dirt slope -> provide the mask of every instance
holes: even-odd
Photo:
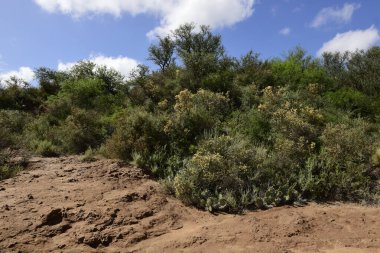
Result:
[[[87,163],[80,162],[76,156],[64,158],[36,158],[32,159],[28,170],[23,172],[17,177],[0,182],[0,252],[263,252],[267,253],[288,252],[344,252],[355,253],[380,252],[380,208],[366,207],[350,204],[310,205],[298,208],[286,206],[265,211],[249,212],[243,215],[214,215],[184,206],[178,201],[164,194],[159,184],[149,179],[138,169],[121,165],[116,161],[104,160]]]

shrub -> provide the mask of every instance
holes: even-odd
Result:
[[[372,157],[373,163],[376,165],[380,165],[380,149],[377,149],[376,152]]]
[[[375,151],[375,143],[378,143],[378,138],[370,124],[361,119],[355,119],[348,123],[328,124],[323,132],[321,136],[321,151],[319,155],[313,159],[310,168],[310,172],[314,178],[314,182],[308,186],[306,190],[317,199],[353,200],[364,199],[368,199],[371,194],[369,187],[371,180],[365,172],[371,167],[371,156]]]
[[[51,141],[45,140],[41,140],[43,141],[36,141],[33,143],[34,147],[34,149],[36,152],[36,153],[41,155],[45,157],[54,157],[59,155],[58,147],[54,146]]]
[[[30,119],[29,114],[20,111],[12,110],[0,110],[0,148],[9,147],[7,146],[22,147],[23,145],[23,141],[21,137],[23,131],[25,126]]]
[[[95,155],[96,155],[96,151],[90,147],[85,151],[85,152],[80,158],[81,161],[86,162],[91,162],[96,160]]]
[[[369,164],[371,155],[374,153],[374,144],[378,141],[376,133],[371,125],[362,119],[353,119],[348,123],[344,123],[344,122],[336,124],[328,123],[321,136],[322,146],[321,155],[321,159],[327,163],[332,164],[338,164],[344,166],[350,163],[358,165]]]
[[[357,115],[367,116],[371,115],[377,111],[376,104],[372,101],[371,97],[368,96],[363,93],[352,88],[343,88],[336,91],[326,93],[327,101],[331,103],[336,107],[341,109],[350,111]]]
[[[195,205],[210,210],[227,210],[231,211],[236,210],[241,207],[239,201],[240,193],[244,188],[247,181],[255,175],[254,162],[254,154],[253,149],[249,147],[248,143],[240,139],[233,138],[229,136],[219,136],[202,142],[199,146],[197,152],[177,175],[174,180],[174,185],[176,196],[186,203]]]
[[[154,153],[156,148],[165,144],[165,134],[163,133],[163,129],[165,122],[165,116],[156,116],[149,112],[141,108],[136,108],[134,109],[127,109],[120,113],[116,118],[116,125],[115,130],[111,137],[107,141],[104,148],[107,156],[114,158],[119,158],[128,161],[132,159],[132,154],[136,153],[141,156],[146,157]]]
[[[15,176],[16,174],[27,166],[27,158],[24,156],[21,157],[21,159],[14,160],[10,160],[11,152],[7,151],[0,151],[0,181]]]
[[[164,130],[170,137],[173,146],[173,144],[185,154],[187,154],[191,145],[195,145],[202,137],[204,133],[213,129],[220,127],[221,122],[230,110],[229,99],[221,94],[204,90],[200,90],[194,94],[187,90],[182,90],[176,97],[176,103],[174,107],[174,114],[165,126]]]
[[[296,141],[300,138],[303,138],[310,142],[314,141],[315,142],[319,135],[320,130],[323,125],[323,116],[319,110],[307,105],[302,103],[292,102],[287,101],[278,108],[272,113],[271,123],[274,133],[283,135],[292,140]]]
[[[228,132],[230,132],[233,134],[241,134],[247,136],[251,143],[256,143],[268,141],[270,134],[271,126],[269,121],[269,117],[261,111],[256,109],[252,109],[244,112],[238,111],[234,111],[231,116],[229,120],[226,121],[224,125]]]
[[[86,151],[89,147],[96,148],[105,140],[106,131],[98,113],[94,111],[73,108],[71,114],[63,120],[59,120],[56,118],[49,115],[44,115],[37,118],[28,125],[27,130],[24,135],[29,147],[41,154],[46,153],[47,156],[62,154],[78,154]]]
[[[20,171],[23,169],[19,166],[11,166],[7,164],[4,165],[0,165],[0,181],[6,179],[13,177]]]
[[[104,141],[105,137],[105,131],[104,127],[100,121],[100,117],[97,112],[89,110],[73,109],[72,114],[65,119],[61,124],[57,130],[55,134],[60,146],[65,153],[77,154],[84,152],[89,148],[97,148]]]

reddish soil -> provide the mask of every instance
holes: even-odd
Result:
[[[127,166],[112,160],[100,160],[92,162],[81,162],[77,156],[63,158],[32,158],[27,169],[14,178],[0,182],[0,252],[196,252],[248,252],[265,253],[292,252],[361,253],[380,252],[380,208],[350,204],[336,203],[323,205],[312,203],[304,207],[285,206],[264,211],[248,212],[241,215],[220,214],[215,215],[183,205],[177,200],[165,194],[159,183],[150,179],[139,169]]]

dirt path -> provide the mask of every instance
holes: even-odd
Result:
[[[164,194],[159,184],[147,178],[139,169],[123,166],[116,161],[104,160],[87,163],[80,162],[76,156],[64,158],[32,158],[29,170],[23,172],[17,177],[0,182],[0,252],[165,252],[251,252],[262,253],[294,252],[359,253],[380,252],[380,208],[338,203],[327,205],[312,204],[300,208],[285,206],[265,211],[249,212],[243,215],[214,215],[184,206],[178,201]]]

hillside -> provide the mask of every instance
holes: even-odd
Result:
[[[179,201],[166,194],[159,183],[152,180],[139,169],[124,165],[116,160],[101,160],[90,162],[81,162],[78,156],[57,158],[31,158],[28,168],[15,177],[0,182],[0,252],[196,252],[327,252],[331,253],[342,252],[380,252],[380,209],[375,207],[338,203],[321,204],[311,203],[305,207],[284,206],[262,211],[246,212],[240,215],[224,214],[214,214],[185,206]]]
[[[0,180],[12,177],[20,168],[8,166],[7,150],[21,150],[42,157],[63,157],[72,155],[97,156],[119,160],[136,165],[157,181],[164,181],[165,188],[184,204],[213,212],[239,213],[246,208],[251,210],[307,202],[346,202],[380,204],[380,46],[375,46],[363,51],[326,53],[318,58],[298,46],[279,58],[262,59],[258,53],[250,51],[240,57],[228,55],[222,42],[222,37],[206,25],[182,24],[169,37],[160,37],[149,46],[147,53],[155,66],[138,65],[129,76],[124,76],[112,68],[89,61],[80,61],[67,70],[58,70],[42,67],[35,70],[36,84],[31,84],[13,77],[0,86]]]

